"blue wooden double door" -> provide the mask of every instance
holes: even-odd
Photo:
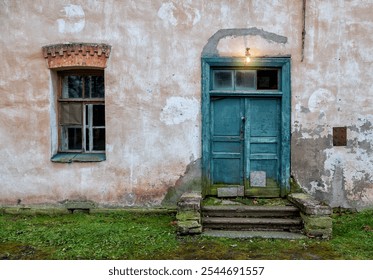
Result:
[[[244,188],[244,194],[248,196],[269,197],[275,197],[280,196],[281,164],[280,156],[281,142],[281,97],[248,97],[221,96],[217,97],[210,97],[210,189],[209,194],[216,194],[218,189],[235,186]]]

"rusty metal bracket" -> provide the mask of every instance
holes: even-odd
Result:
[[[333,146],[346,146],[347,144],[347,128],[345,127],[333,127]]]

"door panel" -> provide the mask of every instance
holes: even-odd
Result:
[[[266,173],[267,180],[270,179],[277,181],[277,163],[277,159],[268,159],[262,158],[260,159],[251,159],[251,171],[265,171]]]
[[[278,99],[250,99],[250,109],[249,113],[251,126],[250,131],[250,137],[278,137],[278,126],[279,122],[278,115],[279,112],[278,107]]]
[[[230,158],[224,157],[226,158],[214,158],[213,161],[213,166],[214,170],[213,175],[214,184],[225,185],[240,185],[242,181],[242,172],[240,172],[241,166],[241,159],[239,158]]]
[[[280,104],[280,99],[276,98],[249,98],[247,102],[248,127],[246,129],[246,136],[245,134],[248,158],[246,170],[249,170],[246,175],[249,179],[250,172],[255,171],[264,171],[266,175],[267,187],[277,187],[279,180],[280,173],[279,170],[279,152],[281,135],[280,134],[280,115],[281,111]]]
[[[243,128],[242,124],[243,110],[243,102],[241,98],[218,98],[211,100],[212,125],[211,138],[211,148],[212,152],[211,161],[211,178],[212,184],[216,184],[243,185]]]

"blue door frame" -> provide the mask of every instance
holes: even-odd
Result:
[[[204,185],[203,190],[204,195],[213,195],[217,193],[213,186],[214,174],[214,155],[212,147],[216,137],[213,132],[214,114],[214,110],[222,108],[212,104],[220,98],[227,98],[227,108],[234,106],[242,109],[245,113],[245,106],[250,107],[253,100],[259,104],[262,99],[265,105],[278,104],[272,106],[279,108],[278,117],[278,136],[277,157],[278,166],[277,173],[278,195],[273,195],[273,192],[266,193],[265,188],[258,188],[259,192],[253,191],[255,189],[248,187],[245,191],[245,195],[250,196],[266,197],[271,196],[285,196],[289,191],[290,168],[291,104],[290,65],[290,57],[260,58],[253,58],[250,63],[246,63],[244,58],[214,57],[202,57],[202,172]],[[259,69],[279,69],[279,86],[278,90],[238,90],[234,92],[228,91],[220,91],[212,90],[212,69],[242,69],[246,70]],[[230,160],[233,164],[232,155],[222,156],[230,159],[226,166],[219,165],[220,168],[218,172],[231,172],[236,168],[229,165]],[[245,185],[249,180],[249,170],[243,171],[239,170],[232,178],[241,176],[243,177],[242,184]],[[242,153],[244,158],[236,157],[236,163],[241,162],[243,163],[244,168],[249,168],[249,154]],[[229,108],[227,112],[232,111],[235,115],[241,109],[235,110]],[[233,141],[239,142],[240,137],[238,132]],[[241,101],[234,101],[235,98]],[[248,127],[242,130],[247,131]]]

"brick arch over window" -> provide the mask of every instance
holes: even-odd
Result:
[[[86,43],[70,43],[66,44],[57,44],[45,46],[42,49],[44,58],[47,60],[48,68],[52,69],[65,68],[77,67],[82,68],[99,68],[101,69],[106,68],[108,59],[110,55],[111,50],[111,46],[106,44]]]

